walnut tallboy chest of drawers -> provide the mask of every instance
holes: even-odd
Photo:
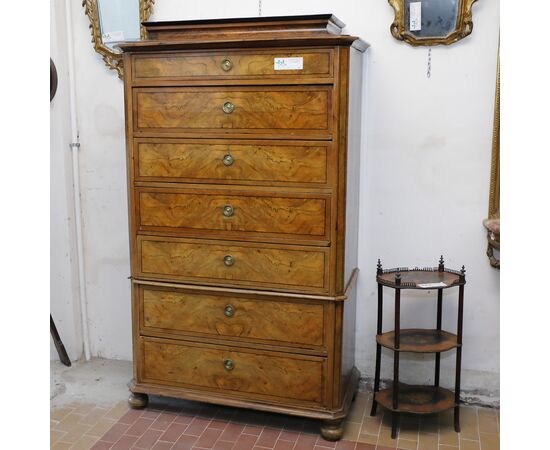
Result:
[[[368,46],[358,38],[340,34],[344,25],[332,15],[145,23],[149,40],[123,44],[124,60],[133,304],[134,375],[130,403],[134,408],[147,405],[147,393],[322,419],[322,436],[332,440],[342,437],[341,420],[346,416],[360,378],[354,362],[360,131],[362,54]]]

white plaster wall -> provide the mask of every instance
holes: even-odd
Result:
[[[51,242],[50,263],[50,310],[61,338],[69,355],[72,360],[79,359],[82,351],[77,276],[75,263],[74,213],[72,192],[72,163],[69,145],[71,141],[69,114],[68,83],[64,0],[51,0],[50,5],[50,55],[56,65],[58,76],[58,89],[55,97],[50,105],[50,209],[50,238]],[[52,339],[50,339],[50,354],[52,359],[58,358]]]
[[[495,76],[499,26],[499,5],[497,0],[482,0],[474,5],[474,33],[466,39],[450,47],[432,49],[432,77],[426,78],[427,49],[411,47],[395,40],[388,31],[394,15],[386,1],[263,0],[263,15],[287,15],[331,12],[347,23],[346,33],[360,36],[371,44],[365,63],[362,137],[360,234],[357,340],[357,364],[364,376],[373,376],[376,292],[373,273],[378,256],[386,267],[398,265],[434,265],[442,252],[449,266],[457,268],[464,263],[467,270],[463,365],[463,385],[475,395],[490,394],[494,400],[498,394],[499,364],[499,274],[489,267],[485,255],[485,238],[481,223],[487,208]],[[73,10],[76,62],[76,75],[81,142],[81,168],[88,306],[93,354],[108,358],[131,359],[129,268],[124,132],[123,87],[115,72],[107,70],[91,46],[87,19],[76,5]],[[185,2],[178,0],[157,0],[153,20],[168,20],[258,15],[258,2],[254,0],[234,2],[221,1]],[[434,303],[426,294],[403,299],[403,326],[430,326],[434,321]],[[402,365],[404,374],[410,369],[411,378],[430,377],[433,370],[407,357]],[[454,296],[445,295],[444,326],[455,327]],[[443,360],[443,382],[449,384],[454,359],[450,353]],[[391,318],[393,310],[388,300],[385,317]],[[382,374],[388,378],[391,364],[387,361]]]

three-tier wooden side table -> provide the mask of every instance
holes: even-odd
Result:
[[[396,438],[398,414],[403,413],[423,414],[438,413],[454,407],[454,427],[456,432],[460,431],[459,417],[461,360],[465,274],[464,266],[458,271],[445,268],[442,256],[437,267],[431,268],[397,268],[383,270],[379,259],[377,267],[378,299],[376,366],[375,370],[374,395],[371,412],[371,416],[376,415],[377,405],[381,405],[392,412],[392,438]],[[401,290],[407,289],[437,290],[437,316],[436,329],[400,329],[400,314]],[[435,353],[435,380],[433,385],[407,385],[399,382],[399,360],[401,352],[424,353]],[[443,290],[452,287],[459,287],[457,333],[453,334],[442,329]],[[440,387],[440,353],[456,348],[456,370],[454,391]],[[383,303],[383,286],[395,289],[395,325],[393,331],[382,333]],[[393,386],[379,391],[380,383],[381,350],[383,346],[394,352]]]

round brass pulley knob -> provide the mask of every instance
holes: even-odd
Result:
[[[230,59],[227,59],[227,58],[222,61],[221,66],[224,71],[229,71],[233,68],[233,64]]]
[[[225,112],[223,113],[229,114],[233,112],[235,108],[235,105],[228,101],[223,104],[222,109]]]
[[[226,166],[230,166],[234,163],[234,159],[231,154],[226,154],[223,158],[223,164]]]
[[[224,315],[228,317],[232,317],[234,315],[235,311],[235,309],[233,305],[229,304],[225,306],[224,311]]]
[[[235,259],[230,255],[226,255],[224,258],[224,264],[229,267],[235,264]]]
[[[226,359],[223,361],[224,367],[227,371],[230,371],[234,369],[235,365],[232,359]]]
[[[223,215],[226,217],[230,217],[234,215],[234,208],[230,205],[225,205],[223,208]]]

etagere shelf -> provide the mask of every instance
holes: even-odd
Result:
[[[417,268],[396,268],[384,270],[379,259],[377,267],[378,300],[376,364],[374,386],[374,397],[370,416],[376,415],[377,405],[381,405],[392,412],[392,439],[397,436],[397,422],[399,413],[427,414],[441,412],[454,407],[454,425],[456,433],[460,431],[460,384],[462,341],[465,271],[464,265],[460,271],[445,268],[442,255],[437,267]],[[401,291],[409,289],[437,290],[437,316],[435,329],[401,329],[400,320]],[[424,353],[435,353],[435,379],[433,385],[408,385],[399,382],[399,360],[401,352]],[[458,286],[458,314],[456,335],[442,329],[443,290]],[[440,387],[440,353],[456,348],[456,367],[454,392],[450,390]],[[383,286],[395,289],[395,303],[394,330],[382,333],[383,305]],[[394,358],[393,385],[387,389],[380,390],[381,347],[392,349]]]

